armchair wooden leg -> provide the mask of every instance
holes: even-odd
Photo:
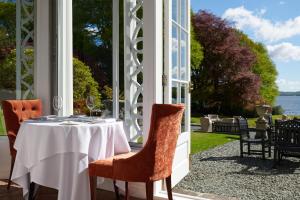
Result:
[[[32,182],[31,181],[29,191],[29,195],[28,199],[30,200],[34,200],[36,198],[34,198],[35,184],[36,183]]]
[[[128,182],[125,182],[125,200],[129,200],[129,195]]]
[[[95,176],[90,176],[90,186],[91,196],[91,200],[96,200],[96,195],[97,191],[96,193],[97,181],[97,177]]]
[[[119,189],[116,184],[116,180],[113,180],[114,187],[116,198],[118,200],[120,200]]]
[[[171,177],[172,176],[170,176],[166,178],[166,183],[168,196],[168,200],[173,200],[172,193]]]
[[[7,190],[10,190],[11,182],[12,173],[14,165],[15,159],[16,158],[11,157],[11,161],[10,172],[8,183],[7,188]]]
[[[147,198],[145,199],[149,200],[153,200],[153,181],[148,181],[150,182],[146,182],[146,196]]]

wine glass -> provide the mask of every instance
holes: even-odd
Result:
[[[86,105],[88,108],[90,112],[90,116],[92,116],[92,110],[95,106],[95,98],[94,97],[89,95],[88,97],[87,95],[86,101]]]
[[[62,97],[60,96],[54,96],[53,99],[53,103],[52,101],[53,105],[53,108],[56,112],[58,116],[59,111],[62,109],[62,105],[63,101],[62,103]]]

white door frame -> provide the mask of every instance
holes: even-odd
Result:
[[[172,185],[173,186],[179,182],[182,178],[188,174],[189,170],[190,139],[190,94],[189,90],[190,76],[190,0],[176,0],[178,8],[176,12],[177,12],[177,20],[173,20],[172,16],[173,14],[173,9],[172,0],[164,0],[165,4],[164,8],[165,16],[164,20],[165,26],[165,32],[164,36],[165,38],[164,51],[165,55],[164,64],[164,74],[166,81],[164,89],[164,103],[182,103],[183,98],[185,106],[186,104],[183,132],[179,136],[176,149],[175,156],[173,164]],[[182,39],[181,35],[183,31],[187,36],[185,46],[186,55],[185,70],[185,78],[182,79],[181,74],[181,66],[182,68],[181,52]],[[177,77],[173,77],[173,58],[174,44],[178,45],[177,46],[177,58],[176,56],[177,67],[176,71]],[[185,2],[185,12],[186,16],[185,20],[185,25],[180,24],[182,14],[181,3],[182,1]],[[177,89],[175,90],[176,96],[175,102],[172,101],[173,96],[172,91],[173,84],[177,84]],[[176,29],[177,38],[176,42],[173,38],[172,31],[173,25]],[[183,86],[184,96],[182,93],[182,85]]]

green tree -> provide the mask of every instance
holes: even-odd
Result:
[[[256,59],[255,56],[248,47],[240,44],[240,39],[235,30],[231,27],[229,22],[205,11],[200,11],[192,17],[192,21],[195,31],[196,39],[200,42],[203,47],[204,57],[199,68],[197,73],[192,72],[195,82],[193,96],[197,103],[197,107],[208,112],[217,112],[219,111],[224,114],[243,114],[243,111],[252,110],[255,104],[255,101],[259,99],[260,78],[255,74],[253,73],[251,69]]]
[[[13,92],[16,88],[16,51],[15,49],[8,53],[7,55],[3,61],[3,62],[0,63],[0,89],[13,90]],[[25,52],[26,57],[33,57],[33,49],[26,49]],[[25,80],[25,81],[31,85],[33,82],[33,76],[27,76]],[[30,68],[33,67],[33,61],[32,61],[28,63],[28,67]],[[21,72],[21,73],[23,76],[26,72],[24,67]],[[23,85],[23,90],[25,89]]]
[[[7,2],[0,2],[0,29],[4,30],[6,33],[7,38],[15,40],[15,36],[16,32],[15,33],[16,27],[16,5],[15,3]]]
[[[275,64],[272,61],[268,54],[268,52],[264,45],[261,43],[257,43],[251,40],[248,36],[243,33],[239,31],[238,32],[239,36],[240,35],[242,45],[247,45],[256,56],[256,62],[253,64],[252,71],[259,76],[261,80],[260,91],[260,95],[262,99],[264,102],[269,104],[274,105],[276,98],[277,97],[279,93],[278,88],[276,83],[277,75],[278,75]]]
[[[0,2],[0,62],[2,62],[7,55],[11,52],[11,50],[15,49],[16,39],[15,41],[16,35],[16,8],[15,3],[4,2]]]
[[[92,76],[92,74],[90,68],[78,59],[74,58],[73,61],[73,95],[74,105],[75,111],[77,108],[77,112],[84,113],[86,113],[85,100],[88,95],[91,95],[95,97],[95,101],[96,107],[100,107],[101,105],[101,96],[98,90],[99,86]]]
[[[192,23],[191,30],[191,68],[193,71],[192,73],[200,68],[200,65],[203,59],[203,48],[200,43],[196,40],[193,24]]]
[[[197,87],[201,73],[201,63],[204,57],[203,52],[203,48],[201,44],[197,40],[195,34],[194,28],[194,24],[192,22],[191,24],[191,69],[191,81],[193,85]],[[192,96],[192,103],[193,111],[198,111],[198,106],[197,106],[199,99],[199,97],[202,95],[198,92],[201,92],[197,89],[193,89],[191,94]],[[193,12],[192,15],[193,17]],[[195,108],[194,106],[195,104]]]
[[[101,87],[108,84],[112,82],[112,0],[73,0],[73,50],[75,57],[76,57],[85,63],[91,68],[92,74]],[[119,53],[122,53],[121,49]],[[121,40],[123,38],[120,36]]]

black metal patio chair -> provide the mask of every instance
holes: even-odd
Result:
[[[275,166],[280,163],[281,159],[282,160],[283,156],[290,157],[296,157],[300,158],[300,120],[296,119],[292,120],[277,120],[275,121],[274,142],[274,166]]]

